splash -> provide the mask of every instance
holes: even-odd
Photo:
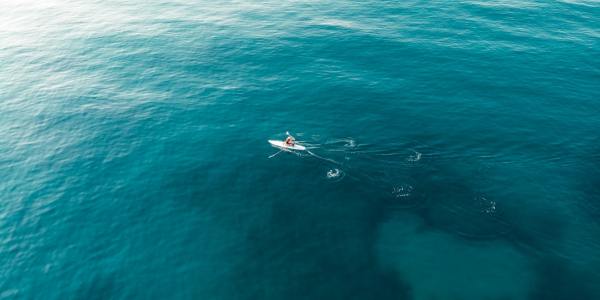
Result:
[[[482,213],[490,214],[490,215],[495,213],[496,211],[496,202],[492,200],[487,199],[485,196],[480,196],[479,195],[478,200],[480,203],[482,210],[481,208]]]
[[[408,161],[411,162],[416,162],[420,160],[421,158],[422,153],[413,150],[414,153],[407,158]]]
[[[356,147],[356,143],[355,140],[351,139],[347,139],[347,141],[344,145],[344,147],[351,148],[352,148]]]
[[[396,198],[401,198],[408,197],[410,196],[412,191],[413,191],[413,187],[410,185],[399,185],[401,186],[397,186],[393,187],[392,191],[392,195]]]
[[[336,168],[337,169],[330,169],[327,173],[327,178],[335,178],[340,176],[340,170]]]
[[[333,169],[328,170],[326,174],[327,179],[332,180],[336,182],[341,180],[344,178],[345,174],[343,171],[337,168],[333,168]]]

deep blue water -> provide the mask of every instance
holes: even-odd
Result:
[[[188,1],[16,1],[0,1],[0,299],[418,299],[600,299],[600,4],[596,1]],[[265,141],[283,138],[288,130],[311,152],[279,153]]]

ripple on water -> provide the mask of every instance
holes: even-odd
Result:
[[[447,231],[466,238],[479,239],[494,239],[505,235],[512,231],[513,227],[506,219],[498,208],[498,204],[487,195],[467,193],[467,191],[453,190],[447,190],[439,189],[436,194],[428,197],[431,198],[428,206],[422,212],[424,216],[432,226],[437,227],[442,230]]]
[[[418,207],[422,206],[426,204],[425,198],[419,196],[414,187],[410,184],[405,183],[392,186],[391,190],[388,194],[389,201],[392,208],[397,209],[409,209]]]
[[[392,195],[396,198],[403,198],[408,197],[410,196],[413,189],[414,188],[410,185],[399,185],[401,186],[397,186],[393,187],[392,191]]]

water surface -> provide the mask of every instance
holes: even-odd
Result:
[[[0,299],[600,299],[600,153],[600,6],[597,1],[219,1],[2,1],[0,9]],[[310,149],[310,153],[279,153],[265,141],[284,138],[287,130]]]

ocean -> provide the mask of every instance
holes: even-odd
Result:
[[[592,0],[335,1],[49,0],[5,0],[0,2],[0,299],[413,299],[417,300],[600,299],[600,2]],[[280,151],[266,142],[271,139],[283,140],[288,132],[308,151]]]

